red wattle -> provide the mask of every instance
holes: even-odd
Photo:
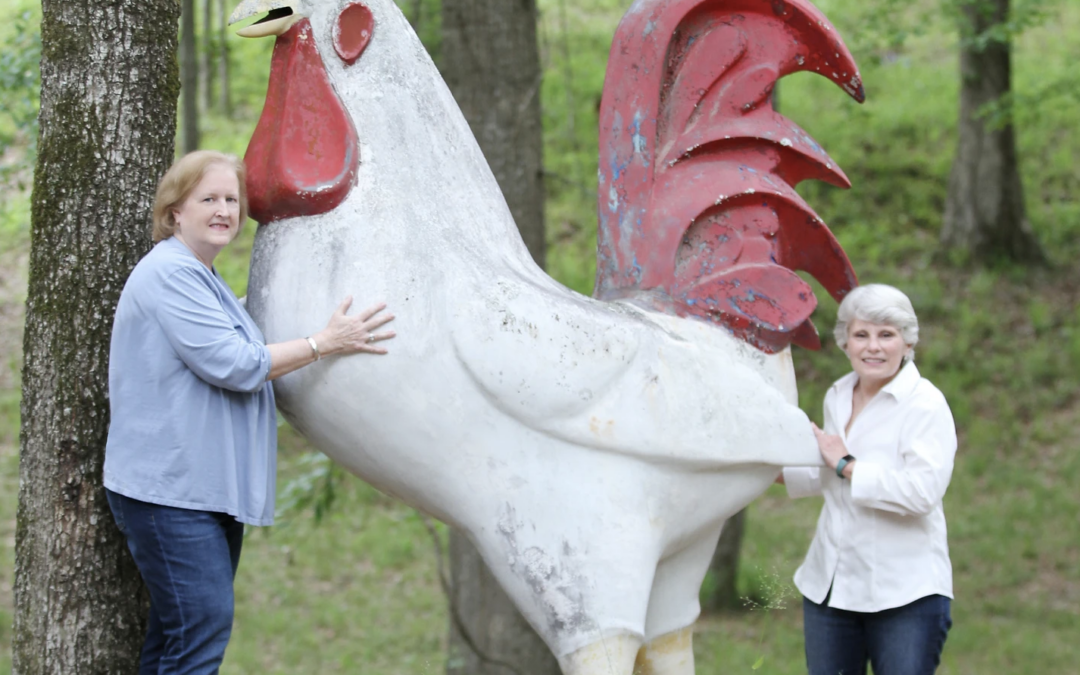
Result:
[[[245,155],[249,208],[252,218],[261,224],[292,217],[316,215],[330,211],[342,203],[355,183],[359,160],[358,137],[352,121],[329,81],[324,64],[317,50],[309,21],[305,17],[277,39],[273,53],[268,91],[262,114]]]

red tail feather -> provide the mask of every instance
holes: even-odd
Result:
[[[825,17],[806,0],[637,0],[620,25],[611,50],[601,112],[598,266],[596,296],[607,299],[646,295],[650,304],[666,311],[716,320],[764,351],[775,352],[794,342],[809,347],[820,346],[808,317],[817,303],[808,285],[790,270],[810,272],[838,300],[858,283],[846,257],[826,226],[792,188],[809,177],[849,188],[847,176],[802,129],[773,110],[770,97],[777,78],[801,70],[815,71],[835,81],[860,103],[863,99],[862,85],[852,57]]]

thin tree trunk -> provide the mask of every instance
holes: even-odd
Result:
[[[229,54],[226,0],[216,0],[218,9],[219,38],[218,49],[218,61],[220,96],[220,107],[223,115],[227,118],[232,118],[232,109]]]
[[[746,509],[743,509],[726,521],[709,568],[715,578],[711,593],[702,599],[702,610],[708,612],[735,609],[740,606],[737,585],[738,569],[745,529]]]
[[[981,46],[973,39],[1009,19],[1009,0],[964,0],[961,8],[965,23],[960,58],[961,81],[958,148],[950,176],[941,240],[946,248],[964,250],[977,262],[1005,258],[1028,263],[1044,262],[1044,255],[1026,220],[1023,189],[1019,173],[1014,128],[1011,120],[1004,127],[994,128],[980,114],[987,105],[1001,101],[1011,90],[1011,44],[1005,39],[991,39]]]
[[[738,568],[741,557],[741,547],[744,539],[746,514],[745,508],[726,521],[710,564],[710,571],[713,576],[714,582],[710,592],[701,598],[702,611],[709,612],[737,609],[740,605],[737,586]],[[780,83],[776,82],[771,95],[771,103],[775,111],[780,112]]]
[[[545,265],[544,196],[542,165],[542,129],[539,93],[541,73],[536,33],[536,0],[443,0],[441,62],[442,73],[479,142],[508,203],[525,242],[537,264]],[[450,547],[452,598],[471,638],[483,654],[477,654],[452,623],[447,671],[452,675],[507,675],[510,671],[485,659],[508,662],[522,675],[557,675],[560,671],[556,659],[508,599],[467,537],[452,531]]]
[[[214,5],[214,0],[201,0],[203,12],[202,50],[200,56],[200,82],[203,94],[203,112],[210,112],[214,106],[213,86],[214,72],[213,66],[216,34],[213,27]]]
[[[175,0],[43,0],[40,133],[32,201],[32,247],[25,327],[20,446],[20,485],[17,517],[13,665],[14,675],[92,675],[136,672],[139,648],[144,637],[147,596],[109,510],[100,481],[108,426],[107,363],[113,313],[126,276],[150,246],[149,217],[156,183],[171,161],[179,85],[175,62],[178,6]]]
[[[412,0],[411,9],[409,20],[414,30],[418,35],[421,30],[423,4],[423,0]]]
[[[702,611],[709,612],[737,609],[740,605],[737,582],[739,564],[741,557],[741,547],[744,539],[747,508],[744,508],[725,522],[717,546],[710,564],[710,568],[714,581],[711,592],[701,598]],[[771,103],[775,111],[780,112],[780,83],[776,82],[771,95]]]
[[[514,215],[518,227],[535,261],[543,268],[545,261],[544,216],[544,192],[542,168],[543,143],[540,101],[541,72],[536,33],[537,12],[535,0],[444,0],[442,8],[442,73],[472,129]]]
[[[198,149],[200,144],[198,98],[198,69],[196,49],[195,20],[195,11],[194,0],[182,0],[181,11],[180,60],[182,107],[183,153],[187,153]]]

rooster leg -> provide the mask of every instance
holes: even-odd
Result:
[[[634,675],[694,675],[694,657],[692,649],[692,627],[687,627],[656,638],[642,648],[635,665]]]
[[[560,665],[564,675],[632,675],[636,657],[642,643],[637,636],[622,633],[604,639],[581,648],[560,659]]]

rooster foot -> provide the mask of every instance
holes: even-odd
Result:
[[[633,671],[634,675],[694,675],[694,657],[692,649],[692,627],[687,627],[655,638],[640,649]]]
[[[560,659],[560,665],[564,675],[631,675],[634,671],[635,660],[642,643],[639,637],[624,633],[620,633],[585,646]]]
[[[616,635],[580,648],[561,660],[560,664],[565,675],[694,675],[694,658],[692,648],[692,627],[687,627],[658,637],[643,645],[639,637],[626,634]]]

